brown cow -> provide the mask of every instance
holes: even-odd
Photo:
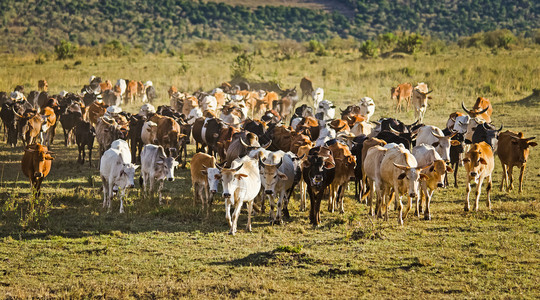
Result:
[[[410,106],[413,89],[412,84],[408,83],[403,83],[394,88],[393,86],[391,89],[391,99],[396,99],[397,101],[396,108],[396,112],[401,112],[401,106],[402,100],[405,100],[407,103],[406,107],[407,111]]]
[[[290,151],[300,156],[299,152],[298,152],[301,147],[305,145],[310,145],[312,148],[313,144],[313,143],[309,137],[309,136],[299,133],[293,133],[292,136],[291,142]]]
[[[22,160],[22,170],[24,175],[29,178],[32,188],[32,192],[37,194],[38,198],[40,196],[40,192],[41,184],[44,178],[49,174],[51,167],[52,162],[51,161],[55,159],[51,156],[52,152],[48,151],[47,147],[43,146],[39,144],[33,144],[26,147]]]
[[[181,127],[172,117],[162,116],[158,114],[155,114],[149,119],[157,124],[157,137],[158,144],[164,148],[166,154],[171,157],[176,157],[180,154],[178,153],[185,135],[181,134]]]
[[[42,119],[36,110],[27,110],[21,115],[14,111],[15,115],[18,119],[17,123],[17,127],[18,134],[22,141],[24,146],[26,146],[37,142],[37,138],[41,130]]]
[[[471,191],[470,181],[473,180],[477,185],[475,205],[475,211],[478,210],[479,201],[482,183],[486,177],[488,181],[486,190],[487,192],[487,205],[489,210],[491,210],[490,194],[492,186],[492,174],[494,167],[494,156],[490,145],[485,142],[481,142],[472,145],[470,150],[465,154],[465,158],[463,160],[464,165],[467,175],[467,185],[466,189],[467,193],[464,211],[470,211],[469,199],[470,189]]]
[[[472,109],[468,110],[465,106],[463,102],[462,103],[462,107],[467,114],[472,118],[476,118],[477,117],[481,118],[487,122],[488,123],[492,122],[491,121],[491,117],[493,109],[490,100],[486,98],[480,97],[478,97]]]
[[[206,206],[206,216],[208,219],[213,198],[217,190],[217,186],[213,187],[209,184],[208,175],[208,168],[216,168],[216,160],[214,157],[204,153],[195,153],[191,161],[191,178],[194,191],[193,206],[195,206],[197,198],[201,200],[203,211]],[[220,175],[216,173],[213,179],[218,180]]]
[[[343,198],[344,191],[351,177],[354,177],[354,169],[356,164],[356,160],[347,146],[335,141],[334,143],[328,146],[333,155],[336,167],[334,179],[330,185],[330,193],[328,209],[332,213],[339,203],[340,213],[344,213]]]
[[[536,137],[525,138],[522,132],[519,133],[507,130],[507,131],[499,134],[498,143],[497,154],[501,162],[503,173],[500,187],[501,191],[504,189],[508,192],[513,189],[513,168],[516,167],[520,168],[519,187],[519,193],[522,193],[523,178],[526,165],[530,150],[530,147],[538,146],[536,142],[532,142],[530,141]]]
[[[88,108],[87,111],[87,120],[94,126],[96,126],[98,119],[104,115],[108,106],[108,105],[103,102],[94,101]]]
[[[384,140],[379,139],[377,138],[371,137],[366,139],[363,143],[362,151],[361,153],[362,179],[363,184],[361,185],[367,190],[363,191],[361,200],[365,200],[367,196],[368,196],[370,192],[367,188],[369,188],[369,187],[366,183],[366,173],[364,169],[365,158],[366,158],[368,150],[372,147],[377,146],[383,146],[387,144]],[[372,212],[374,211],[370,210],[370,214],[374,213]]]
[[[56,122],[56,115],[52,107],[46,106],[41,111],[41,117],[42,119],[41,128],[43,136],[42,137],[42,143],[48,147],[49,147],[52,140],[52,136],[55,128]]]
[[[137,95],[138,87],[137,82],[133,80],[131,80],[126,83],[125,100],[126,105],[128,103],[132,104],[136,95]]]
[[[48,85],[47,81],[43,79],[44,80],[39,80],[38,83],[38,91],[41,92],[48,92]]]
[[[298,124],[296,128],[296,131],[300,133],[305,131],[308,136],[309,136],[312,141],[314,141],[318,139],[320,133],[320,129],[319,122],[316,118],[307,116],[309,117],[307,117],[303,118]]]
[[[350,131],[350,128],[348,124],[345,120],[338,119],[334,119],[328,124],[330,128],[334,129],[336,132],[337,133],[344,131]]]
[[[174,86],[170,86],[170,88],[168,90],[169,99],[171,99],[175,93],[176,94],[178,91],[178,89]]]
[[[101,91],[101,93],[102,93],[107,90],[111,90],[113,87],[112,82],[110,80],[106,80],[103,82],[99,83]]]
[[[273,128],[272,133],[272,146],[277,150],[281,150],[285,152],[287,152],[291,150],[293,133],[290,129],[284,126],[277,126]]]
[[[99,145],[99,152],[100,158],[106,150],[110,148],[112,142],[120,138],[123,138],[123,134],[121,130],[121,126],[118,125],[114,119],[105,117],[101,117],[97,119],[96,130],[96,139]]]
[[[312,94],[314,90],[312,81],[308,78],[306,77],[301,78],[300,87],[302,91],[302,95],[301,100],[302,100],[306,97],[312,97]]]

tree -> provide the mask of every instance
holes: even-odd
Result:
[[[61,40],[59,44],[55,46],[55,52],[57,56],[57,59],[62,60],[64,59],[73,58],[75,53],[77,49],[77,47],[71,43],[64,40]]]

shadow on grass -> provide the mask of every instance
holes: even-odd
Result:
[[[528,107],[537,106],[540,104],[540,89],[533,89],[533,93],[530,95],[522,99],[514,101],[508,102],[507,104],[515,105],[519,105]]]

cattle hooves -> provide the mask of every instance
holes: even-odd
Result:
[[[227,234],[232,235],[233,235],[234,237],[235,233],[231,231]]]
[[[431,216],[424,216],[424,220],[429,221],[431,220]]]
[[[464,211],[467,212],[471,209],[468,207],[464,207]]]

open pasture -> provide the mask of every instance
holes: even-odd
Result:
[[[533,147],[527,167],[523,194],[500,192],[501,166],[496,156],[492,200],[493,210],[487,212],[483,190],[479,212],[463,212],[465,172],[460,167],[459,188],[450,187],[435,192],[431,210],[432,221],[424,221],[410,213],[402,226],[398,226],[392,210],[389,222],[368,218],[366,206],[353,200],[353,184],[345,196],[345,214],[328,213],[324,202],[321,211],[322,224],[318,229],[309,226],[308,213],[299,211],[297,198],[290,203],[291,219],[280,226],[270,226],[268,214],[254,216],[252,233],[245,232],[246,212],[241,213],[237,236],[229,236],[222,197],[217,197],[208,220],[193,202],[189,169],[176,169],[176,181],[164,183],[165,205],[140,200],[140,186],[130,191],[125,214],[118,214],[119,203],[114,201],[111,214],[102,209],[101,182],[97,168],[76,164],[76,146],[64,147],[60,124],[51,150],[56,153],[51,172],[44,181],[41,199],[49,209],[47,216],[33,222],[26,221],[30,185],[20,170],[22,147],[10,148],[0,142],[0,298],[50,297],[55,298],[164,298],[179,297],[202,298],[368,298],[539,298],[540,264],[540,149]],[[325,97],[343,108],[365,96],[373,97],[377,106],[373,119],[392,116],[412,124],[413,110],[395,114],[389,88],[403,82],[426,82],[434,91],[425,118],[426,124],[444,127],[449,114],[460,110],[461,100],[470,108],[478,95],[492,99],[494,125],[540,137],[540,99],[527,98],[540,84],[539,51],[533,50],[489,54],[481,51],[459,50],[433,56],[420,55],[396,59],[361,60],[358,53],[335,53],[327,58],[306,54],[290,60],[276,61],[265,51],[255,57],[252,80],[279,81],[283,88],[296,86],[304,75],[313,79],[315,86],[325,88]],[[6,63],[0,67],[0,90],[7,91],[22,83],[27,92],[36,88],[38,79],[47,79],[51,92],[78,91],[93,74],[112,80],[123,78],[153,81],[160,96],[159,104],[167,103],[166,89],[172,84],[185,91],[208,90],[229,79],[232,53],[204,53],[184,56],[190,66],[186,74],[179,73],[180,63],[177,57],[155,55],[116,58],[86,57],[76,67],[73,61],[53,61],[40,65],[33,64],[35,57],[1,57]],[[134,105],[123,109],[135,113],[138,107]],[[190,145],[190,156],[195,149]]]

